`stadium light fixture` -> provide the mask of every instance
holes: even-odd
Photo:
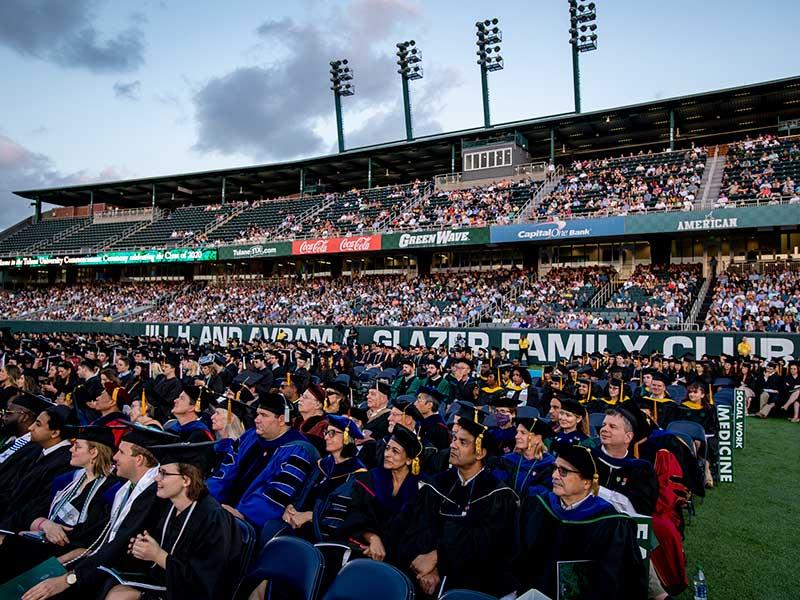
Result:
[[[396,44],[398,61],[397,62],[399,68],[397,72],[401,74],[406,131],[406,139],[409,141],[413,139],[410,99],[408,82],[411,80],[417,80],[423,78],[423,69],[421,63],[422,59],[422,55],[414,40],[401,42]]]
[[[587,3],[577,0],[568,0],[570,19],[570,42],[572,54],[575,113],[581,113],[579,54],[596,50],[597,46],[596,4],[592,2]]]
[[[484,126],[488,129],[491,125],[489,102],[488,73],[504,69],[504,61],[501,53],[502,32],[498,26],[498,19],[494,18],[476,22],[476,44],[478,49],[476,53],[478,57],[477,63],[480,65],[481,73],[484,120]]]
[[[355,92],[355,87],[353,81],[354,74],[352,67],[350,67],[347,59],[330,61],[330,80],[332,84],[331,89],[334,94],[337,129],[338,144],[339,152],[344,152],[344,140],[342,116],[341,101],[341,96],[352,96]]]

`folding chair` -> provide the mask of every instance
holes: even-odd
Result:
[[[265,545],[247,576],[248,589],[241,589],[244,594],[248,594],[262,581],[268,581],[266,599],[268,600],[274,596],[283,598],[288,597],[304,600],[316,600],[319,595],[324,574],[324,562],[322,553],[310,543],[297,537],[275,537]],[[240,595],[241,599],[247,595]]]
[[[345,565],[334,580],[331,586],[325,594],[322,600],[352,600],[356,598],[373,598],[383,600],[413,600],[415,595],[413,584],[406,575],[396,568],[385,563],[367,559],[356,559]]]

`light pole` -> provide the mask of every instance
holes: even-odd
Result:
[[[570,26],[570,43],[572,51],[573,79],[575,110],[576,114],[581,112],[580,81],[579,54],[597,49],[596,19],[595,3],[591,1],[587,4],[576,0],[569,0]]]
[[[401,75],[402,81],[403,98],[406,132],[406,139],[410,142],[413,138],[412,122],[408,81],[420,79],[423,77],[423,70],[421,64],[422,56],[414,40],[410,40],[396,44],[399,68],[397,72]]]
[[[498,27],[498,18],[476,22],[476,44],[478,48],[477,54],[478,58],[477,62],[480,66],[481,74],[484,121],[484,126],[488,129],[491,125],[489,102],[488,72],[502,70],[504,66],[503,58],[499,53],[501,49],[499,45],[502,40],[502,32]]]
[[[352,96],[356,90],[352,82],[353,76],[353,72],[352,68],[348,66],[348,59],[336,60],[330,62],[331,81],[332,85],[331,89],[334,93],[336,120],[339,153],[344,152],[344,138],[342,117],[341,100],[341,96]]]

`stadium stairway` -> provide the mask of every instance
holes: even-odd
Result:
[[[708,208],[713,207],[718,199],[725,170],[725,164],[727,160],[727,145],[721,145],[716,148],[713,156],[709,155],[700,188],[700,198],[699,209],[704,210]]]
[[[540,203],[551,194],[560,183],[564,173],[563,166],[558,166],[554,172],[548,174],[545,180],[527,204],[523,205],[519,211],[516,220],[517,223],[525,222],[530,220],[531,216],[538,208]]]
[[[714,291],[716,284],[717,277],[714,275],[707,278],[708,285],[699,310],[694,317],[694,322],[698,325],[698,329],[702,329],[714,297]]]

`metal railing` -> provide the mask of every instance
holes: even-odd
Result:
[[[31,246],[24,249],[25,252],[44,250],[47,245],[61,240],[91,225],[92,223],[90,218],[87,218],[86,220],[71,227],[50,238],[42,240]]]
[[[141,221],[137,225],[130,228],[118,235],[106,240],[95,248],[99,251],[104,251],[109,249],[119,242],[131,236],[144,229],[154,222],[161,219],[165,211],[159,208],[155,208],[151,213],[150,219]]]
[[[589,303],[589,308],[599,308],[603,307],[621,285],[618,273],[614,273],[609,279],[598,291],[591,299]]]
[[[706,277],[699,291],[696,299],[684,323],[684,329],[687,330],[689,325],[696,324],[697,317],[702,307],[708,292],[712,277]]]
[[[530,215],[533,210],[538,207],[542,200],[551,194],[553,190],[560,182],[563,176],[564,170],[560,165],[552,171],[547,173],[544,183],[539,187],[528,202],[521,207],[517,214],[515,221],[519,223],[532,221]]]

